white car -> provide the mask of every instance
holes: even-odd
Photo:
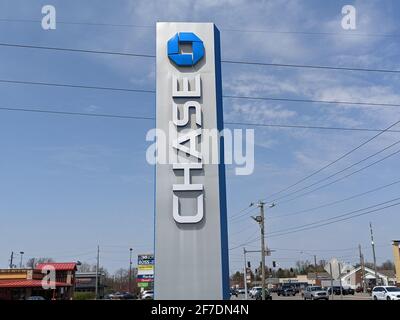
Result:
[[[141,298],[143,300],[153,300],[154,298],[154,292],[151,290],[145,290],[147,291],[143,291]]]
[[[249,292],[249,294],[250,298],[254,298],[256,295],[257,291],[261,291],[262,289],[262,287],[253,287]]]
[[[400,289],[399,287],[391,286],[377,286],[373,288],[372,293],[372,299],[375,300],[400,300]]]

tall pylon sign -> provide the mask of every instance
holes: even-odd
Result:
[[[223,128],[221,66],[219,30],[211,23],[157,23],[156,73],[157,89],[156,100],[157,107],[156,116],[157,130],[165,134],[165,139],[157,138],[157,144],[155,225],[155,258],[154,289],[155,299],[190,299],[197,300],[229,298],[229,279],[225,173],[223,141],[219,136]]]

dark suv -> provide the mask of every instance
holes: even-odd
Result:
[[[328,294],[331,295],[332,293],[332,289],[334,295],[340,295],[342,291],[342,294],[345,295],[354,295],[355,293],[354,289],[350,288],[351,287],[347,288],[342,287],[342,290],[340,286],[336,286],[332,287],[329,287],[327,290]]]
[[[294,286],[281,286],[277,291],[278,296],[282,295],[283,296],[295,296],[296,294],[296,290],[292,287]]]

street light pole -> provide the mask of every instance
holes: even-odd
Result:
[[[23,251],[20,251],[20,268],[22,268],[23,257],[24,253]]]
[[[12,250],[10,258],[10,263],[9,268],[12,269],[13,267],[13,263],[14,253]]]
[[[130,253],[129,268],[129,293],[132,293],[132,253],[133,249],[131,248],[129,249]]]

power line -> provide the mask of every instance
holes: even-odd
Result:
[[[154,94],[156,90],[138,89],[123,88],[115,87],[104,87],[100,86],[78,85],[61,83],[47,82],[28,81],[16,80],[4,79],[0,79],[0,83],[20,84],[27,85],[36,85],[43,86],[60,87],[77,88],[84,89],[103,90],[116,91],[131,92],[146,93],[150,93]]]
[[[285,235],[291,234],[299,232],[317,228],[335,223],[349,220],[354,218],[372,213],[381,211],[385,209],[400,205],[400,202],[397,203],[385,206],[384,207],[375,209],[355,215],[349,217],[343,218],[333,221],[328,222],[314,226],[312,226],[292,231],[284,232],[275,234],[267,235],[267,238],[270,238]],[[229,250],[233,250],[255,242],[260,240],[259,236],[256,238],[248,241],[232,248]],[[364,208],[365,211],[368,208]]]
[[[252,205],[249,205],[249,206],[232,215],[230,218],[230,219],[234,219],[241,215],[242,212],[246,211],[252,207]]]
[[[388,103],[365,102],[346,101],[334,100],[327,100],[305,99],[283,98],[266,97],[256,96],[245,96],[227,95],[222,96],[225,98],[238,99],[252,100],[275,101],[291,102],[304,103],[311,103],[334,104],[352,105],[365,106],[371,106],[392,107],[399,107],[400,104]]]
[[[343,217],[351,215],[358,212],[367,210],[381,206],[396,201],[400,200],[400,197],[398,197],[393,199],[380,203],[360,209],[355,210],[342,214],[338,215],[328,218],[317,220],[313,222],[305,224],[299,226],[291,227],[269,232],[269,235],[271,235],[297,229],[319,224],[325,222],[334,220]]]
[[[354,71],[367,72],[390,73],[400,73],[400,70],[379,69],[367,68],[342,67],[328,66],[318,65],[296,64],[271,63],[244,61],[225,60],[221,60],[222,63],[231,64],[249,65],[256,66],[280,67],[287,68],[315,69],[335,70],[340,71]]]
[[[14,84],[46,86],[55,87],[61,87],[74,88],[85,89],[98,90],[115,91],[128,92],[145,93],[154,94],[157,92],[153,89],[138,89],[132,88],[110,87],[103,86],[81,85],[72,84],[64,83],[46,82],[34,81],[18,80],[10,79],[0,79],[0,83],[5,83]],[[365,102],[339,101],[321,100],[296,99],[286,98],[261,97],[253,96],[243,96],[227,95],[223,95],[223,98],[255,100],[276,101],[295,102],[314,103],[333,104],[356,105],[371,106],[394,107],[400,107],[400,104]]]
[[[232,217],[230,223],[236,223],[240,221],[245,217],[248,217],[249,214],[257,210],[257,207],[254,207],[253,209],[247,212],[245,212],[242,214],[233,218]]]
[[[277,30],[269,29],[271,30],[261,29],[244,29],[226,28],[222,28],[219,30],[226,31],[246,33],[259,33],[282,34],[291,34],[306,35],[339,36],[349,36],[372,37],[400,37],[400,35],[396,34],[372,33],[347,32],[316,32],[304,31],[282,30]]]
[[[353,175],[371,167],[374,165],[386,160],[391,157],[396,155],[400,153],[400,149],[376,161],[357,170],[351,173],[330,182],[321,186],[304,193],[301,194],[295,197],[279,202],[280,204],[290,202],[295,200],[299,198],[312,193],[319,190],[332,185],[333,184],[348,178],[349,177]]]
[[[229,27],[222,27],[218,30],[229,32],[248,33],[256,33],[279,34],[295,34],[300,35],[323,36],[329,36],[372,37],[386,37],[390,38],[395,37],[395,38],[400,37],[400,34],[375,33],[365,33],[349,31],[345,32],[322,32],[285,30],[263,29],[241,29]],[[123,24],[119,23],[102,23],[96,22],[62,21],[57,21],[57,24],[66,25],[82,25],[93,26],[110,27],[133,28],[142,28],[155,29],[154,25]],[[41,20],[31,19],[19,19],[1,18],[0,22],[34,23],[41,23]]]
[[[320,205],[310,208],[290,213],[286,214],[269,217],[269,219],[277,219],[286,217],[291,216],[298,215],[314,211],[318,209],[324,208],[338,204],[347,201],[366,195],[389,187],[400,183],[400,180],[397,180],[397,181],[369,190],[365,192],[359,193],[349,197]]]
[[[8,111],[27,112],[37,113],[50,114],[60,115],[79,116],[93,117],[114,118],[126,119],[143,120],[155,120],[155,118],[153,117],[139,116],[119,115],[109,114],[89,113],[77,112],[59,111],[43,110],[38,109],[18,108],[4,107],[0,107],[0,110]]]
[[[139,116],[123,115],[113,114],[91,113],[78,112],[58,111],[39,109],[25,108],[4,107],[0,107],[0,110],[6,111],[27,112],[49,114],[61,115],[78,116],[97,117],[110,118],[131,119],[136,120],[155,120],[155,116]],[[325,130],[331,130],[354,131],[363,131],[382,132],[384,129],[357,128],[335,127],[310,126],[302,125],[271,124],[263,124],[263,126],[268,126],[280,128],[308,129]],[[227,125],[259,126],[261,124],[256,124],[248,122],[223,122]],[[392,132],[396,133],[400,132],[400,130],[387,130],[387,132]],[[240,213],[249,208],[246,208],[239,212]]]
[[[289,186],[282,189],[281,190],[270,195],[268,198],[272,198],[272,197],[282,193],[301,183],[305,181],[326,169],[345,158],[351,154],[364,146],[392,128],[393,127],[400,123],[400,119],[394,123],[390,125],[381,132],[368,139],[360,144],[354,148],[350,150],[334,160],[323,166],[319,169],[304,177]]]
[[[332,206],[340,203],[360,197],[380,190],[393,186],[400,183],[400,180],[397,180],[397,181],[369,190],[365,192],[359,193],[350,197],[345,198],[314,207],[307,209],[295,212],[282,215],[278,215],[270,217],[268,217],[269,220],[274,219],[276,219],[298,215],[314,211],[318,209],[320,209]],[[250,229],[253,226],[248,226],[237,231],[230,235],[234,235],[239,234],[246,230]],[[244,218],[245,214],[246,216],[251,212],[247,212],[247,213],[242,215]],[[239,220],[236,220],[232,223],[239,222]]]
[[[329,179],[357,165],[379,154],[396,145],[400,143],[400,140],[394,143],[355,163],[343,169],[313,183],[309,185],[287,194],[281,197],[276,198],[271,202],[276,203],[276,202],[280,203],[290,202],[304,196],[331,185],[335,183],[345,179],[355,174],[368,168],[373,165],[378,163],[398,153],[398,152],[393,153],[386,157],[382,159],[364,167],[352,173],[317,188],[286,201],[278,201],[300,192]],[[306,212],[325,207],[345,201],[356,197],[358,196],[355,196],[331,203],[327,205],[318,206],[314,208],[298,212],[277,217],[273,218],[278,218],[282,217],[295,215]],[[245,212],[239,216],[232,219],[236,222],[240,221],[242,217],[248,216],[249,212]],[[366,192],[360,195],[369,194],[371,192]],[[245,228],[241,231],[248,229],[249,228]],[[388,186],[393,185],[392,183]],[[377,190],[382,189],[381,187]]]
[[[400,140],[399,140],[395,142],[366,157],[336,172],[309,185],[294,191],[288,194],[282,196],[275,199],[274,202],[289,197],[294,194],[298,193],[304,190],[311,188],[311,187],[320,183],[326,181],[335,176],[371,158],[387,150],[400,143]]]
[[[111,23],[86,22],[61,21],[57,20],[57,24],[66,25],[82,25],[95,26],[116,27],[140,28],[149,28],[154,29],[155,27],[154,26],[146,25],[125,24]],[[0,22],[7,22],[28,23],[41,23],[41,20],[29,19],[15,19],[1,18]]]
[[[344,67],[334,66],[318,65],[300,64],[270,63],[255,61],[246,61],[228,60],[222,59],[221,63],[227,64],[259,66],[271,67],[305,69],[322,69],[326,70],[347,71],[367,72],[386,73],[399,74],[400,70],[381,69],[371,68],[366,68]],[[46,46],[33,45],[6,43],[2,42],[0,46],[8,47],[47,50],[59,51],[74,52],[96,54],[116,55],[125,56],[138,57],[151,58],[155,58],[155,55],[149,54],[135,53],[131,53],[112,51],[82,49],[67,48]]]
[[[360,131],[373,132],[382,131],[385,129],[379,129],[361,128],[357,128],[335,127],[319,126],[299,125],[277,124],[259,123],[237,122],[224,122],[225,124],[234,125],[242,125],[247,126],[249,125],[257,127],[277,127],[281,128],[283,127],[287,128],[306,129],[332,130],[353,131]],[[400,130],[389,130],[386,132],[400,132]]]
[[[308,230],[313,229],[332,224],[339,222],[346,221],[354,218],[372,213],[381,211],[385,209],[386,209],[400,205],[400,202],[397,202],[397,203],[380,208],[372,210],[362,213],[349,217],[344,218],[337,220],[325,223],[315,226],[311,226],[306,228],[300,229],[294,231],[283,233],[278,234],[274,234],[270,236],[266,236],[268,237],[272,237],[281,236],[283,235],[295,233]]]
[[[79,49],[70,48],[56,47],[46,46],[32,45],[18,44],[6,43],[0,42],[0,46],[7,47],[21,48],[34,49],[69,52],[84,53],[97,54],[114,55],[121,56],[136,57],[151,58],[155,58],[155,55],[145,54],[133,53],[123,52],[109,51],[101,50]]]
[[[318,206],[313,208],[290,214],[280,216],[272,217],[275,218],[279,218],[296,215],[303,213],[304,213],[315,210],[321,208],[323,208],[352,199],[364,195],[380,190],[381,190],[387,187],[400,183],[400,179],[390,184],[371,190],[340,200],[332,202],[328,204]],[[246,230],[250,229],[253,226],[248,226],[240,230],[233,233],[232,235],[235,235],[241,233]],[[245,213],[239,217],[237,217],[238,220],[237,220],[233,222],[237,222],[241,219],[239,218],[242,217],[247,216],[250,212],[246,212],[248,213]],[[381,152],[386,149],[389,147],[387,147],[380,151]],[[396,143],[394,144],[400,143],[400,141]],[[399,149],[399,151],[394,154],[396,154],[400,151]],[[368,157],[369,158],[372,156]]]

